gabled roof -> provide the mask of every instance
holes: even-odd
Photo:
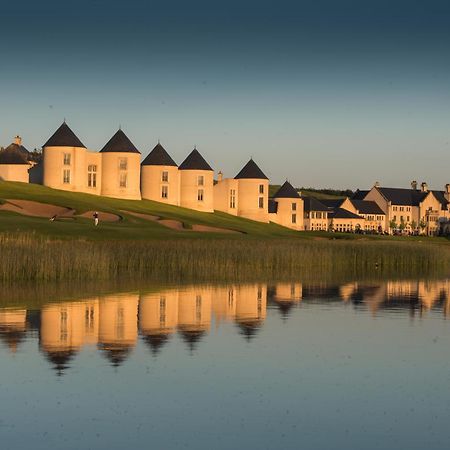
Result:
[[[211,171],[213,170],[196,148],[194,149],[179,166],[179,170],[207,170]]]
[[[285,182],[278,190],[273,197],[274,198],[300,198],[300,196],[296,189],[287,181],[285,181]]]
[[[104,153],[108,152],[115,153],[140,153],[134,145],[126,135],[120,128],[105,145],[100,152]]]
[[[4,149],[4,151],[15,151],[21,154],[27,159],[30,157],[30,153],[24,146],[16,144],[17,143],[11,143],[9,146]]]
[[[443,209],[447,209],[447,206],[449,203],[445,197],[445,192],[443,191],[438,191],[434,190],[432,191],[431,191],[439,202],[440,202],[443,208]]]
[[[395,205],[414,206],[418,206],[425,198],[429,192],[425,192],[417,190],[400,188],[393,188],[377,187],[378,190],[383,196],[386,200],[391,201],[391,203]]]
[[[85,148],[84,144],[80,140],[65,122],[63,123],[48,140],[43,147],[78,147]]]
[[[304,203],[304,210],[305,212],[316,211],[324,211],[328,212],[329,208],[325,205],[316,199],[312,197],[306,197],[302,196],[301,198],[303,199]]]
[[[268,179],[268,178],[262,171],[259,167],[253,160],[254,159],[250,159],[247,163],[235,177],[235,179]]]
[[[337,208],[329,211],[328,218],[343,219],[364,219],[363,217],[353,213],[349,211],[342,208]]]
[[[360,214],[366,214],[385,215],[385,214],[381,208],[380,208],[376,202],[373,201],[352,199],[350,200],[354,207],[358,210]]]
[[[345,200],[345,199],[340,198],[338,199],[325,199],[321,200],[321,203],[328,207],[332,209],[339,208]]]
[[[141,164],[144,165],[171,166],[178,166],[175,162],[170,156],[161,144],[159,142],[142,162]]]
[[[366,190],[361,190],[357,189],[357,190],[352,197],[352,199],[359,200],[364,200],[367,195],[370,191]]]
[[[11,145],[8,148],[0,151],[0,164],[23,165],[27,165],[29,164],[26,157],[18,150],[14,148],[10,149]]]

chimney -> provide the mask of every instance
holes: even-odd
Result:
[[[22,144],[22,138],[18,135],[16,136],[15,136],[14,140],[14,144],[21,146]]]
[[[374,184],[375,189],[376,188],[379,188],[380,186],[380,184],[377,180]]]
[[[444,195],[446,199],[446,200],[450,202],[450,184],[446,184],[445,187]]]
[[[411,183],[411,187],[413,190],[417,190],[418,183],[416,182],[418,181],[413,180]]]
[[[422,182],[421,185],[421,191],[424,192],[428,192],[428,186],[426,182]]]
[[[218,182],[221,182],[223,179],[223,174],[220,170],[218,173]]]

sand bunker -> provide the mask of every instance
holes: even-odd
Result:
[[[54,216],[69,218],[73,218],[75,212],[73,209],[54,205],[48,204],[25,200],[6,200],[6,204],[0,205],[0,210],[14,212],[28,216],[50,218]]]
[[[200,232],[227,233],[237,234],[241,234],[239,231],[197,224],[192,225],[192,229],[188,229],[184,227],[184,224],[180,221],[172,219],[162,219],[158,216],[146,214],[127,211],[122,211],[133,216],[147,220],[156,222],[166,227],[176,231],[193,232],[191,231]]]
[[[117,222],[121,220],[122,220],[121,216],[111,213],[104,212],[98,211],[98,214],[100,223],[103,222]],[[93,219],[93,215],[95,211],[88,211],[86,212],[81,214],[76,217],[79,217]]]

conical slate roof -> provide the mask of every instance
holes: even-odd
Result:
[[[197,149],[194,149],[181,164],[179,167],[179,170],[207,170],[211,171],[213,170],[203,157],[198,151]]]
[[[143,161],[141,164],[144,165],[170,166],[178,166],[175,162],[170,156],[161,144],[158,141],[158,143]]]
[[[63,123],[48,140],[43,147],[78,147],[85,148],[84,144],[80,140],[65,122]]]
[[[28,163],[26,158],[18,149],[14,148],[10,148],[11,146],[8,147],[8,148],[0,151],[0,164],[23,165],[27,165],[30,163]]]
[[[259,167],[253,160],[254,159],[250,159],[248,162],[242,169],[235,177],[235,179],[268,179],[268,178],[262,171]]]
[[[107,152],[118,153],[140,153],[134,145],[126,135],[120,128],[99,152],[105,153]]]
[[[295,188],[287,181],[286,181],[278,190],[274,196],[274,198],[300,198],[300,196]]]

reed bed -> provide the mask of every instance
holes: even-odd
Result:
[[[79,240],[63,241],[51,240],[29,234],[16,235],[4,234],[0,236],[0,282],[49,281],[90,281],[135,279],[167,282],[232,280],[237,281],[247,281],[259,279],[291,279],[309,275],[319,278],[328,274],[347,276],[366,276],[370,274],[382,276],[413,276],[448,275],[450,271],[450,252],[448,247],[423,243],[392,242],[386,241],[344,241],[275,239],[271,240],[206,240],[200,239],[161,241],[102,241],[96,242]]]

